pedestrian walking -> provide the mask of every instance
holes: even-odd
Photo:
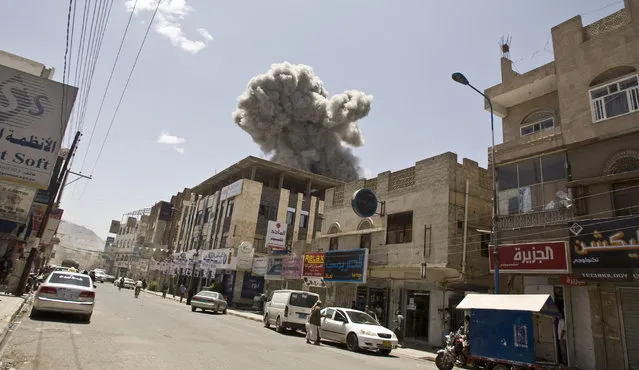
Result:
[[[398,342],[401,346],[403,343],[403,331],[404,317],[401,313],[401,311],[397,310],[394,322],[395,324],[395,328],[394,332],[398,339]]]
[[[309,329],[306,336],[306,343],[310,344],[312,339],[315,345],[320,345],[320,339],[319,328],[321,325],[321,319],[323,316],[321,312],[321,307],[322,303],[321,300],[318,300],[311,309],[311,313],[309,317],[308,325]]]
[[[186,292],[186,288],[184,284],[181,284],[179,288],[180,298],[180,303],[181,303],[184,297]]]

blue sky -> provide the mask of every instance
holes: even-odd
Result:
[[[586,25],[623,7],[623,1],[597,0],[475,1],[391,0],[258,1],[164,0],[147,40],[99,161],[95,161],[157,0],[140,0],[90,145],[89,139],[129,14],[131,0],[115,0],[90,90],[83,128],[83,138],[72,170],[93,174],[93,180],[79,180],[65,189],[62,205],[66,219],[92,229],[105,239],[111,219],[119,219],[124,213],[149,206],[199,182],[248,155],[263,156],[251,137],[234,124],[231,115],[250,78],[268,71],[272,63],[287,62],[310,65],[331,95],[353,88],[374,96],[369,116],[360,121],[366,145],[354,150],[369,175],[408,167],[420,160],[450,150],[485,165],[490,142],[489,117],[479,96],[450,79],[451,72],[463,71],[475,86],[481,89],[500,83],[499,42],[502,35],[512,36],[511,58],[521,73],[552,60],[550,28],[580,13]],[[56,68],[55,80],[62,81],[68,0],[6,0],[0,1],[2,49]],[[70,82],[74,85],[76,60],[74,51]],[[78,0],[76,28],[85,2]]]

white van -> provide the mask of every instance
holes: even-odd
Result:
[[[272,292],[265,304],[263,321],[264,327],[269,328],[273,323],[277,332],[281,333],[286,329],[306,331],[305,324],[313,306],[319,299],[319,295],[315,293],[305,291],[287,290],[278,290]]]

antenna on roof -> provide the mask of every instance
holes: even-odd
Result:
[[[501,50],[502,56],[503,57],[510,59],[510,47],[512,39],[511,35],[506,37],[502,36],[500,40],[499,45]]]

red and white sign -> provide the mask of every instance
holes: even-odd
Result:
[[[567,274],[569,271],[569,260],[568,255],[567,242],[562,242],[553,241],[549,242],[543,242],[512,244],[500,244],[499,247],[500,272],[507,273],[542,274]],[[494,245],[489,246],[489,255],[490,271],[494,273],[494,262],[493,257]]]
[[[266,247],[269,249],[281,250],[286,249],[287,224],[276,221],[268,221],[266,240]]]

